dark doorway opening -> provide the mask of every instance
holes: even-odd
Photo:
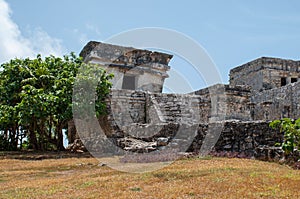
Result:
[[[135,90],[136,81],[136,77],[131,75],[124,75],[123,80],[122,89]]]
[[[287,78],[283,77],[281,79],[281,86],[285,86],[287,83],[286,79]]]
[[[293,83],[297,82],[297,78],[291,78],[291,83]]]

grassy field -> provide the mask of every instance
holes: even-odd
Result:
[[[278,164],[246,159],[236,159],[216,158],[179,160],[168,166],[160,170],[153,172],[138,174],[127,173],[113,170],[105,166],[99,166],[99,161],[93,158],[67,158],[63,159],[29,160],[4,159],[0,160],[0,198],[6,199],[7,198],[300,198],[300,171],[291,169],[286,166]]]

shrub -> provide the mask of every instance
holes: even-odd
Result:
[[[275,120],[270,123],[270,127],[274,129],[279,129],[281,130],[279,131],[284,133],[284,140],[281,144],[282,149],[287,155],[295,151],[299,151],[300,147],[300,118],[296,120],[295,120],[288,118],[284,118],[280,120]]]

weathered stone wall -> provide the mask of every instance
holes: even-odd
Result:
[[[240,86],[222,85],[216,85],[208,88],[202,89],[193,93],[200,96],[204,99],[210,104],[206,105],[212,109],[205,111],[209,113],[206,119],[200,122],[208,122],[209,118],[213,118],[216,116],[211,114],[221,115],[224,114],[224,117],[220,117],[223,119],[235,119],[245,121],[251,120],[251,109],[250,99],[251,93],[249,87],[241,85]],[[214,103],[215,107],[212,106],[211,99],[215,100]]]
[[[263,70],[263,89],[262,89],[259,91],[275,88],[279,88],[283,86],[281,80],[283,77],[285,80],[286,84],[290,84],[292,78],[297,79],[298,82],[299,80],[299,72],[293,70],[289,71],[283,70],[277,70],[272,68],[267,68]]]
[[[199,95],[180,95],[172,94],[152,93],[140,91],[120,90],[113,90],[107,100],[110,111],[108,116],[104,118],[100,118],[100,124],[109,138],[113,138],[115,144],[125,150],[129,150],[135,152],[143,152],[161,150],[163,146],[170,144],[177,145],[185,143],[186,139],[183,134],[180,138],[173,139],[181,125],[187,125],[187,129],[194,124],[199,124],[197,134],[188,150],[189,152],[199,152],[209,128],[214,128],[215,123],[209,120],[211,108],[211,103],[208,99],[211,97],[205,89],[198,92]],[[283,138],[283,134],[270,128],[266,118],[263,118],[264,121],[253,121],[225,120],[219,139],[213,149],[216,153],[223,152],[242,154],[244,156],[264,159],[281,158],[284,153],[274,144],[282,142]],[[230,112],[240,112],[227,116],[232,118],[237,116],[246,120],[250,115],[249,111],[254,111],[255,120],[265,116],[265,109],[259,104],[268,104],[274,106],[268,101],[279,96],[284,97],[284,100],[279,100],[275,103],[284,104],[289,103],[293,100],[298,100],[293,103],[297,115],[299,112],[299,90],[300,83],[289,85],[285,87],[265,91],[257,94],[256,99],[253,95],[250,102],[249,98],[250,94],[248,89],[244,87],[225,87],[225,94]],[[138,137],[141,135],[149,135],[146,128],[148,124],[153,124],[155,128],[152,128],[149,137]],[[239,107],[246,107],[247,103],[255,108],[242,109]],[[98,150],[100,144],[91,143],[95,145],[94,148]],[[276,117],[277,112],[273,112],[269,115]],[[269,107],[269,110],[275,111],[275,107]],[[138,128],[139,132],[135,135],[135,132]],[[195,116],[198,112],[201,115]]]
[[[110,110],[110,117],[112,121],[120,126],[126,126],[135,123],[145,124],[156,123],[166,123],[170,122],[175,123],[185,123],[189,124],[206,123],[213,121],[219,121],[218,118],[225,119],[236,119],[246,121],[251,120],[250,97],[250,90],[246,87],[242,86],[232,87],[227,85],[223,86],[216,86],[198,91],[192,94],[179,94],[153,93],[141,91],[121,90],[112,90],[107,102]],[[212,104],[212,99],[215,100]]]
[[[270,89],[275,88],[281,87],[282,85],[281,79],[284,78],[287,84],[291,83],[291,78],[295,78],[298,82],[300,77],[299,71],[300,73],[300,61],[288,60],[283,59],[275,58],[262,57],[262,58],[257,59],[235,68],[230,71],[230,83],[232,86],[237,85],[246,85],[251,86],[253,90],[261,91]]]
[[[286,117],[293,118],[295,119],[300,117],[300,82],[290,84],[279,88],[275,88],[270,90],[266,90],[262,92],[253,92],[251,97],[251,101],[253,104],[252,111],[252,115],[254,120],[265,120],[269,121],[271,120],[278,119]]]
[[[152,119],[158,117],[160,122],[186,123],[194,124],[198,121],[203,121],[207,119],[208,113],[210,109],[206,100],[202,99],[198,96],[194,95],[176,94],[154,93],[148,93],[147,97],[147,104],[146,108],[147,114],[147,122],[149,123],[153,122]],[[201,115],[201,111],[203,111]]]
[[[231,74],[230,81],[230,85],[235,86],[242,85],[246,85],[251,86],[252,89],[257,90],[261,90],[262,87],[263,89],[263,76],[264,76],[262,71],[255,71],[247,73],[246,72],[245,76],[239,75],[233,78]]]
[[[230,75],[229,73],[230,79],[230,85],[234,86],[239,85],[247,85],[252,87],[252,89],[256,89],[257,90],[261,88],[262,88],[263,80],[263,76],[261,72],[259,71],[263,68],[261,59],[256,59],[256,60],[249,62],[243,65],[242,65],[230,70]]]
[[[108,97],[109,106],[114,112],[108,116],[107,122],[111,128],[107,132],[109,137],[117,138],[119,145],[130,150],[135,151],[160,150],[159,140],[165,139],[166,146],[171,141],[179,127],[184,124],[199,124],[197,134],[189,149],[190,152],[199,152],[209,127],[214,128],[214,123],[209,120],[211,108],[210,96],[207,90],[202,90],[197,92],[198,95],[184,95],[153,93],[139,91],[119,90],[113,90],[109,98]],[[243,154],[248,157],[265,158],[270,151],[279,153],[272,156],[282,157],[282,151],[277,149],[274,151],[275,145],[283,140],[283,135],[269,127],[269,124],[264,117],[262,121],[250,121],[251,111],[253,112],[256,120],[264,114],[265,109],[256,105],[253,110],[254,102],[258,104],[273,97],[274,92],[281,93],[289,93],[296,96],[288,96],[294,98],[299,95],[299,83],[280,88],[276,91],[272,90],[265,91],[258,96],[255,100],[251,98],[253,105],[250,101],[250,90],[246,87],[233,87],[225,86],[226,103],[230,112],[227,117],[244,119],[246,121],[234,120],[226,120],[219,139],[213,150],[219,152],[231,152]],[[140,138],[131,133],[136,128],[142,129],[149,124],[153,124],[159,131],[155,132],[148,138]],[[127,139],[131,139],[131,144],[126,143]],[[199,117],[195,117],[195,113],[200,113]],[[292,101],[287,97],[286,102]],[[145,129],[144,135],[148,134]],[[133,148],[132,143],[136,143]],[[283,101],[278,102],[283,103]]]
[[[274,130],[269,127],[269,122],[261,121],[255,121],[251,122],[247,121],[233,121],[228,120],[224,121],[224,125],[220,136],[216,144],[212,150],[218,152],[230,152],[241,153],[249,157],[263,158],[266,155],[264,149],[270,149],[274,148],[276,143],[282,142],[283,138],[283,134],[278,131]],[[189,149],[190,152],[199,152],[209,128],[214,128],[212,127],[216,124],[213,123],[209,124],[200,124],[198,129],[198,133]]]
[[[122,126],[127,125],[134,123],[146,123],[146,114],[145,110],[146,106],[146,93],[141,91],[119,90],[112,90],[110,96],[109,101],[109,105],[111,109],[112,116],[118,123],[118,124]]]
[[[107,100],[107,103],[109,107],[109,116],[113,122],[117,123],[120,126],[130,125],[134,123],[138,123],[142,124],[175,122],[176,123],[198,123],[199,121],[206,122],[209,115],[210,105],[206,100],[196,95],[175,94],[157,93],[151,93],[142,91],[120,90],[113,90]]]

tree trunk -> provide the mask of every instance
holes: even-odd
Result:
[[[57,130],[58,137],[57,144],[57,149],[60,151],[64,151],[65,149],[65,148],[63,144],[63,125],[60,123],[58,123]]]
[[[30,140],[29,140],[31,145],[34,150],[39,150],[38,144],[37,141],[36,135],[34,130],[30,130],[29,133],[30,133],[29,138],[30,136]]]
[[[39,147],[36,135],[36,120],[33,120],[33,124],[30,125],[29,134],[30,132],[29,138],[30,136],[30,143],[32,146],[34,150],[39,150]]]
[[[78,136],[76,134],[76,130],[74,121],[73,119],[69,121],[68,124],[68,144],[69,144],[73,143]]]
[[[20,134],[20,130],[18,125],[16,125],[16,136],[15,149],[18,149],[18,145]]]

